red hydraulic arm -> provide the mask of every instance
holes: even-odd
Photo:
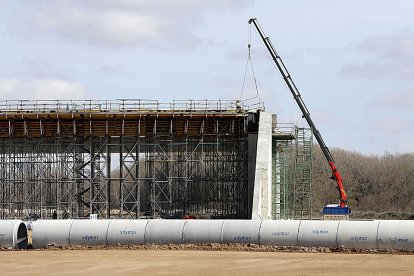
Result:
[[[269,38],[265,36],[264,32],[259,25],[256,18],[249,19],[249,24],[253,23],[265,45],[282,76],[294,98],[302,112],[303,116],[306,120],[312,130],[314,135],[320,146],[328,162],[332,172],[332,179],[336,181],[336,187],[339,192],[339,207],[346,207],[347,200],[347,196],[343,184],[343,180],[339,171],[336,166],[333,158],[320,133],[316,128],[310,116],[310,114],[305,104],[302,99],[301,95],[290,75],[281,58],[276,51],[273,46]]]

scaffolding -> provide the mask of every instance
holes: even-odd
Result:
[[[272,219],[310,219],[312,215],[312,151],[313,135],[310,128],[300,128],[293,124],[277,124],[272,135]]]
[[[297,137],[295,150],[296,152],[293,194],[293,199],[294,209],[293,217],[296,219],[312,219],[312,146],[313,134],[311,128],[296,128]]]
[[[83,218],[95,213],[101,218],[127,218],[158,217],[169,218],[188,213],[208,218],[247,218],[247,170],[247,140],[248,112],[262,108],[258,106],[248,107],[237,101],[175,101],[168,103],[145,100],[120,100],[112,101],[0,101],[0,218],[51,218],[56,211],[57,218]]]

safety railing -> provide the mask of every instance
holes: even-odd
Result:
[[[119,99],[117,100],[27,100],[8,100],[0,101],[0,114],[27,113],[55,113],[84,112],[88,113],[95,112],[119,113],[134,112],[151,112],[164,111],[194,113],[215,112],[244,112],[256,110],[264,110],[264,103],[255,103],[249,106],[244,102],[233,100],[175,100],[171,102],[164,103],[157,100],[137,99]]]
[[[296,137],[296,131],[297,127],[295,124],[291,123],[277,123],[276,128],[274,128],[272,132],[274,136],[289,136],[297,138]]]

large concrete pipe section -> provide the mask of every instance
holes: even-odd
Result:
[[[154,220],[150,220],[147,225],[145,235],[145,242],[148,244],[179,244],[183,243],[183,232],[184,224],[188,221],[184,220],[166,220],[156,219]]]
[[[27,228],[24,222],[20,220],[0,220],[0,247],[10,248],[15,249],[27,249],[28,237]]]
[[[224,220],[221,239],[221,243],[248,243],[259,244],[259,236],[260,226],[262,222],[261,220]]]
[[[107,245],[107,238],[108,228],[111,220],[74,220],[70,232],[70,237],[69,237],[71,245]]]
[[[128,244],[145,244],[145,233],[147,225],[150,220],[129,220],[122,219],[118,220],[111,220],[108,227],[107,236],[107,245]]]
[[[261,225],[260,232],[260,244],[264,245],[287,246],[298,246],[298,232],[301,221],[297,220],[264,220]]]
[[[337,239],[338,245],[345,248],[368,249],[377,249],[377,234],[379,221],[373,221],[340,221],[338,228]]]
[[[46,247],[51,244],[58,245],[68,245],[145,244],[215,243],[249,243],[263,245],[288,246],[323,247],[337,247],[367,249],[414,249],[414,221],[332,221],[310,220],[267,220],[263,221],[259,220],[72,220],[40,220],[35,223],[33,233],[33,248]]]
[[[337,247],[337,232],[340,221],[326,221],[308,220],[304,220],[299,224],[298,235],[298,245],[306,247]]]
[[[377,238],[377,244],[379,249],[396,249],[400,250],[405,249],[414,249],[414,220],[405,221],[403,220],[381,220],[379,222]]]
[[[221,243],[222,228],[224,221],[222,220],[187,220],[184,226],[183,235],[183,243],[193,244],[204,243]]]
[[[60,246],[66,246],[70,244],[70,233],[73,220],[38,220],[33,224],[32,239],[32,248],[42,248],[53,245]]]

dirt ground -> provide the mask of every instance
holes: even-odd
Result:
[[[147,275],[159,274],[188,275],[339,275],[414,275],[414,255],[394,254],[319,253],[309,252],[263,252],[241,251],[214,251],[192,250],[157,250],[147,249],[143,250],[117,249],[70,250],[50,250],[0,251],[0,275],[123,275],[136,275],[140,273]]]

